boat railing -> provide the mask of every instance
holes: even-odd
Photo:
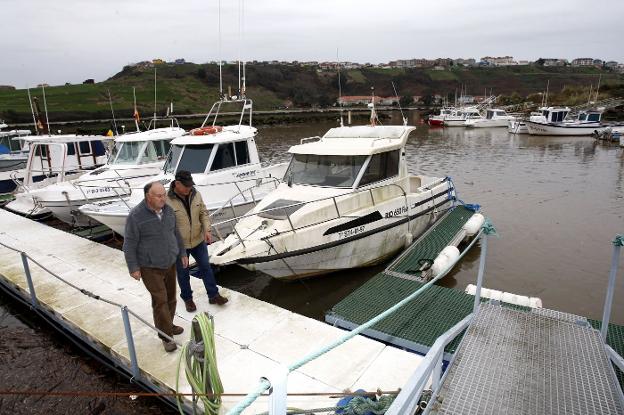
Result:
[[[242,104],[240,115],[238,122],[238,131],[240,128],[246,115],[249,117],[249,126],[252,126],[253,108],[253,101],[243,96],[242,98],[230,99],[223,98],[213,104],[209,112],[205,118],[200,128],[204,128],[208,124],[214,127],[220,114],[222,116],[221,109],[222,105],[237,103]]]
[[[46,179],[49,179],[53,177],[58,177],[59,173],[65,176],[79,174],[89,172],[98,167],[94,165],[93,169],[76,168],[62,169],[29,169],[30,174],[34,173],[36,174],[40,173],[46,176]],[[25,192],[32,190],[32,188],[24,183],[26,178],[17,178],[18,171],[12,171],[9,175],[9,177],[15,184],[18,190]],[[39,183],[40,182],[36,182],[32,184]]]
[[[292,232],[331,221],[345,216],[345,212],[341,212],[339,205],[339,199],[348,197],[352,198],[368,192],[373,207],[381,200],[375,199],[375,192],[379,193],[385,189],[393,187],[398,189],[401,195],[404,199],[404,205],[399,213],[388,218],[399,219],[406,217],[408,218],[407,225],[409,230],[410,220],[408,198],[408,193],[403,186],[396,183],[386,184],[344,193],[337,195],[320,198],[308,201],[293,203],[288,205],[275,207],[261,210],[256,212],[249,213],[212,224],[212,227],[216,230],[221,227],[231,225],[234,233],[242,246],[245,246],[244,240],[237,231],[236,226],[243,219],[274,212],[283,213],[287,220],[289,227],[285,232]],[[296,208],[328,201],[332,201],[336,215],[329,218],[306,224],[296,227],[293,223],[289,209]],[[433,191],[434,187],[447,181],[449,178],[443,178],[418,188],[415,192]],[[220,240],[224,239],[217,230],[217,233]],[[432,200],[432,204],[435,209],[435,200]]]
[[[22,300],[29,304],[32,310],[38,313],[45,313],[47,309],[46,305],[41,305],[35,289],[35,279],[39,273],[33,269],[33,265],[45,273],[81,294],[100,302],[119,309],[124,329],[126,343],[128,351],[129,364],[121,364],[120,368],[128,374],[135,383],[151,384],[150,378],[143,375],[140,369],[130,317],[133,317],[163,339],[174,342],[182,348],[182,343],[160,330],[126,305],[112,300],[74,284],[48,268],[28,253],[0,241],[1,246],[20,255],[24,274],[29,290],[22,295],[26,297]],[[67,324],[61,319],[56,319],[61,326],[70,332],[75,333],[75,326]],[[90,339],[90,336],[85,336],[95,349],[100,349],[101,345]],[[193,413],[189,408],[188,413]]]

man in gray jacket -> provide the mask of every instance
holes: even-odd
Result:
[[[177,228],[175,214],[172,208],[166,204],[166,192],[164,186],[158,182],[147,183],[144,189],[145,199],[131,210],[126,221],[123,249],[130,275],[137,280],[142,280],[151,295],[152,302],[154,325],[170,337],[183,333],[183,328],[173,324],[176,307],[176,261],[179,257],[183,265],[188,267],[188,259],[183,241]],[[173,352],[176,348],[176,344],[159,335],[167,352]]]

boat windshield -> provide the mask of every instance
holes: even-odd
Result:
[[[205,173],[213,148],[213,144],[203,144],[201,145],[190,145],[188,146],[172,145],[165,167],[165,171],[169,173],[173,173],[180,170],[186,170],[192,173]]]
[[[352,187],[367,157],[363,155],[354,156],[294,154],[285,176],[285,181],[290,181],[295,184],[328,187]]]
[[[124,142],[120,143],[116,146],[113,154],[111,158],[112,162],[109,164],[116,165],[121,165],[138,164],[138,159],[141,154],[141,151],[145,143],[144,141],[137,141],[133,142]]]

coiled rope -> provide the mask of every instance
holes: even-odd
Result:
[[[224,391],[218,371],[214,338],[214,320],[204,312],[196,315],[193,319],[190,341],[183,346],[178,363],[178,375],[176,379],[176,391],[179,391],[180,369],[184,365],[184,372],[194,394],[193,399],[194,406],[197,398],[203,403],[205,414],[218,415],[221,404],[221,396]],[[182,399],[178,395],[177,402],[180,413],[184,414],[182,407]]]

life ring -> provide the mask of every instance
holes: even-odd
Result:
[[[202,127],[191,130],[191,135],[198,136],[209,135],[217,133],[222,131],[223,128],[220,126],[210,126],[206,127]]]

